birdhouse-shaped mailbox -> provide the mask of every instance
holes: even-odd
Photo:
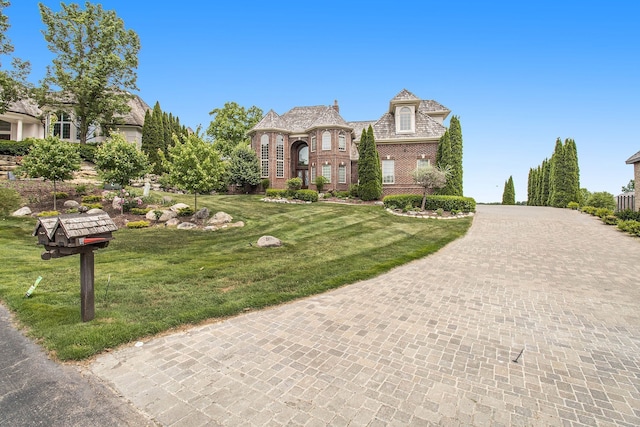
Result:
[[[94,316],[94,250],[107,247],[112,238],[112,232],[117,230],[117,227],[111,218],[105,213],[91,215],[79,214],[61,215],[57,217],[44,217],[39,219],[33,233],[38,239],[38,243],[44,245],[46,251],[41,256],[42,260],[47,260],[76,254],[80,254],[81,315],[84,322],[92,320]]]
[[[79,214],[62,215],[57,217],[46,217],[40,218],[35,228],[33,235],[38,237],[38,243],[44,245],[46,250],[41,257],[46,260],[80,253],[101,248],[108,246],[109,241],[113,239],[112,232],[117,230],[117,227],[111,218],[105,213],[91,215]]]

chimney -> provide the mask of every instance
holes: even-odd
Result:
[[[336,100],[334,100],[334,102],[333,109],[337,112],[339,113],[340,110],[339,109],[338,101]]]

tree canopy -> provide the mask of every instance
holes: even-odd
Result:
[[[27,82],[27,77],[30,71],[30,63],[14,57],[11,60],[12,68],[8,70],[3,70],[0,61],[0,113],[5,112],[10,103],[26,97],[32,85]],[[14,50],[13,45],[6,35],[6,32],[10,26],[8,18],[4,11],[6,7],[10,6],[9,0],[0,0],[0,56],[7,56],[12,54]]]
[[[54,12],[43,4],[39,4],[42,20],[45,25],[44,36],[49,48],[55,55],[52,66],[48,66],[38,96],[40,104],[55,109],[72,110],[79,130],[80,143],[86,143],[91,127],[98,124],[105,128],[110,128],[117,124],[116,116],[129,112],[128,101],[131,97],[129,90],[137,90],[136,82],[137,78],[136,69],[138,65],[139,38],[134,31],[125,29],[123,20],[118,17],[114,11],[105,11],[100,4],[95,5],[86,1],[83,9],[77,4],[61,4],[61,11]],[[62,90],[58,93],[51,93],[52,87]]]
[[[106,182],[119,184],[123,187],[130,184],[131,180],[144,176],[148,172],[149,166],[147,155],[137,149],[136,145],[127,141],[122,133],[116,132],[112,132],[107,140],[96,149],[95,162],[99,172],[102,177]]]
[[[209,113],[213,118],[208,127],[206,133],[211,139],[215,147],[224,159],[230,157],[233,150],[239,143],[248,141],[247,132],[262,119],[263,113],[261,109],[255,106],[246,109],[235,102],[226,102],[223,108],[216,108]]]
[[[21,168],[29,177],[36,178],[42,177],[53,182],[54,192],[54,210],[56,210],[56,182],[61,181],[65,181],[73,178],[73,172],[80,170],[81,159],[76,146],[72,144],[51,136],[43,140],[39,140],[33,144],[28,153],[22,160]]]
[[[423,195],[421,209],[425,210],[426,199],[429,191],[431,191],[442,188],[446,185],[449,173],[449,169],[443,169],[430,165],[420,167],[412,171],[413,182],[423,187]]]
[[[180,189],[194,194],[194,209],[197,209],[197,194],[210,192],[216,188],[223,176],[225,169],[218,152],[212,145],[204,141],[196,132],[181,139],[174,135],[174,145],[168,148],[168,157],[163,161],[168,174],[170,183]]]

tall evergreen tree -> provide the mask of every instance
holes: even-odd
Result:
[[[534,206],[533,202],[534,198],[534,193],[533,182],[535,173],[533,168],[530,168],[528,175],[527,188],[527,205],[530,206]]]
[[[540,182],[540,206],[549,206],[550,195],[551,187],[550,180],[551,166],[551,162],[549,159],[545,159],[542,164]]]
[[[554,153],[551,160],[550,179],[550,186],[549,205],[555,207],[565,207],[570,201],[570,191],[567,172],[568,167],[567,162],[568,159],[565,148],[566,148],[559,137],[556,142]]]
[[[450,121],[449,131],[450,147],[450,174],[445,189],[449,195],[462,196],[463,194],[463,167],[462,163],[463,157],[463,144],[461,127],[459,119],[457,116],[453,116]]]
[[[515,190],[512,176],[505,182],[502,199],[502,205],[515,205]]]
[[[447,129],[440,139],[438,144],[436,156],[436,166],[443,169],[451,168],[451,146],[449,130]],[[446,186],[442,188],[435,191],[436,194],[448,194]]]
[[[581,198],[579,171],[579,167],[577,155],[577,148],[574,139],[566,139],[564,148],[565,162],[565,170],[567,190],[567,196],[568,202],[580,202]]]
[[[358,176],[359,180],[358,193],[359,197],[363,200],[376,200],[380,198],[382,194],[382,174],[380,158],[375,143],[372,126],[369,126],[368,130],[363,130],[359,146]]]

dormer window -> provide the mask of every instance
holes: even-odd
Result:
[[[397,133],[415,133],[415,106],[397,106],[396,109],[396,127]]]

